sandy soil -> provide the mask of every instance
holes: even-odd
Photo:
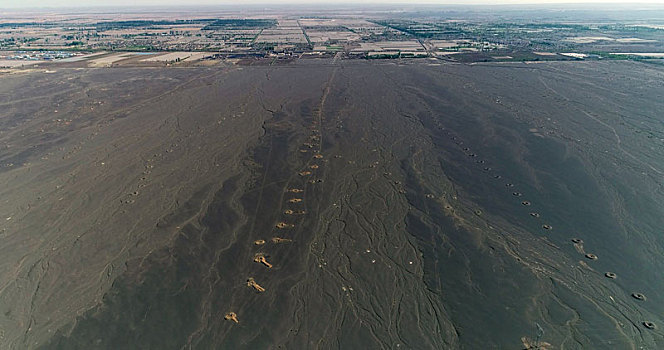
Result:
[[[44,63],[43,61],[34,61],[14,60],[0,60],[0,67],[14,67],[29,66],[37,64]]]
[[[256,348],[389,349],[519,348],[532,343],[536,322],[545,331],[542,341],[559,348],[658,348],[664,345],[662,333],[643,327],[644,320],[664,325],[663,237],[664,199],[661,189],[664,131],[659,117],[664,70],[659,66],[635,62],[484,63],[476,65],[347,61],[319,59],[272,66],[257,64],[221,68],[156,68],[52,69],[0,76],[0,182],[0,240],[0,333],[7,348],[81,349],[164,348]],[[648,297],[642,301],[631,296],[636,291]],[[606,278],[606,271],[616,272],[617,279]]]
[[[171,53],[168,53],[160,55],[153,56],[140,61],[151,62],[170,62],[178,60],[196,61],[210,55],[210,53],[198,52],[175,52]]]
[[[90,60],[89,61],[89,65],[92,67],[106,67],[110,66],[114,63],[127,59],[134,57],[137,54],[133,53],[114,53],[107,56]]]
[[[660,58],[664,58],[664,53],[652,53],[638,52],[636,53],[633,52],[629,53],[613,53],[611,54],[618,55],[627,55],[645,57]]]

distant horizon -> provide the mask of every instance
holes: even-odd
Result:
[[[15,9],[63,9],[80,8],[84,9],[103,8],[170,8],[193,7],[231,7],[235,8],[265,6],[303,6],[308,8],[317,6],[334,7],[350,6],[357,7],[368,6],[372,7],[379,6],[410,6],[414,7],[421,6],[472,6],[561,6],[565,5],[576,6],[622,6],[659,5],[664,6],[663,0],[642,0],[635,2],[620,0],[586,0],[582,1],[570,0],[499,0],[495,1],[477,0],[460,1],[456,0],[447,1],[423,0],[415,2],[405,2],[401,0],[384,1],[366,0],[361,0],[353,2],[335,2],[327,0],[314,1],[293,0],[285,1],[255,0],[243,1],[239,3],[226,0],[221,1],[209,0],[200,0],[193,3],[182,4],[180,0],[123,0],[119,1],[99,0],[25,0],[18,2],[14,0],[0,0],[0,10]]]

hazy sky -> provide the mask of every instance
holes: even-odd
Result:
[[[235,5],[276,4],[293,4],[297,3],[306,4],[314,4],[318,3],[323,4],[341,3],[364,4],[496,4],[535,4],[568,3],[576,4],[583,3],[647,3],[664,4],[664,0],[638,0],[634,1],[616,0],[417,0],[413,1],[405,0],[347,0],[343,1],[319,0],[240,0],[233,1],[229,0],[109,0],[0,0],[0,8],[33,7],[63,7],[98,6],[159,6],[178,5],[182,6],[193,5],[226,5],[230,4]]]
[[[325,4],[337,3],[368,4],[465,4],[532,4],[565,3],[651,3],[664,4],[664,0],[637,0],[633,1],[617,0],[417,0],[413,1],[405,0],[344,0],[340,1],[324,0],[240,0],[234,1],[230,0],[0,0],[0,8],[33,7],[64,7],[99,6],[137,6],[156,5],[160,6],[177,5],[185,6],[190,5],[219,5],[230,4],[234,5],[277,4],[291,4],[295,3],[308,4],[314,4],[318,3]]]

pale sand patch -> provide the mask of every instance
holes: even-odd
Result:
[[[563,40],[565,41],[577,43],[581,44],[597,42],[598,41],[613,41],[616,39],[609,37],[596,36],[598,37],[587,36],[589,37],[569,37]]]
[[[434,54],[439,56],[452,55],[459,54],[463,52],[455,51],[450,51],[448,52],[442,51],[440,52],[434,52]]]
[[[109,66],[118,61],[129,58],[132,56],[136,55],[136,53],[118,53],[113,55],[112,55],[95,59],[89,61],[90,65],[94,67],[98,67]]]
[[[107,53],[106,51],[100,51],[102,52],[97,52],[83,55],[79,56],[75,56],[59,60],[57,61],[60,62],[74,62],[92,58],[93,57],[100,56]]]
[[[558,53],[561,55],[574,58],[585,58],[589,55],[581,53],[580,53]]]
[[[140,61],[147,62],[170,62],[179,60],[181,61],[185,60],[192,61],[197,60],[209,55],[208,53],[202,52],[172,52],[161,55],[153,56]]]
[[[664,29],[664,25],[660,25],[642,24],[637,24],[639,25],[634,25],[631,27],[642,27],[656,29]]]
[[[657,42],[657,40],[646,39],[636,38],[620,38],[615,40],[618,42],[625,43],[648,43]]]
[[[432,46],[433,46],[437,49],[447,49],[457,47],[460,45],[469,43],[471,41],[467,40],[431,40],[430,42]]]
[[[594,37],[570,37],[563,40],[565,41],[572,42],[576,43],[581,44],[593,43],[599,41],[613,41],[623,43],[638,43],[657,42],[657,40],[645,39],[637,38],[631,37],[633,38],[618,38],[604,37],[600,36]]]
[[[554,56],[558,55],[556,53],[546,52],[533,52],[534,54],[542,56]]]
[[[660,58],[664,58],[664,53],[610,53],[613,55],[628,55],[642,57],[649,57]]]
[[[0,60],[0,67],[10,68],[14,67],[18,67],[26,65],[33,65],[38,63],[42,63],[42,61],[35,61],[15,60]]]

